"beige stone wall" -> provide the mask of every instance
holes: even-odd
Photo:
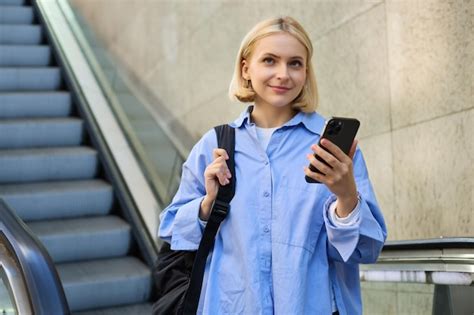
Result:
[[[474,80],[474,0],[362,0],[326,1],[296,0],[252,1],[216,0],[212,1],[184,0],[73,0],[76,7],[92,25],[109,50],[153,92],[155,97],[173,114],[168,120],[182,122],[196,138],[214,125],[232,120],[245,106],[228,100],[227,93],[236,53],[242,38],[253,25],[264,18],[276,15],[290,15],[298,19],[309,32],[315,48],[314,64],[321,98],[320,112],[326,115],[355,116],[361,120],[360,140],[376,192],[387,221],[390,240],[455,236],[474,236]]]
[[[408,283],[372,282],[361,282],[362,294],[362,299],[364,310],[364,315],[433,315],[433,304],[435,285],[429,284]]]

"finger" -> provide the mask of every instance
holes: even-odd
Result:
[[[220,179],[222,185],[228,184],[230,182],[229,178],[231,177],[231,174],[225,162],[222,163],[224,164],[219,165],[218,171],[217,172]]]
[[[358,142],[358,141],[356,138],[352,144],[349,154],[349,156],[352,160],[355,154]]]
[[[220,184],[221,185],[223,186],[229,183],[229,179],[226,176],[222,171],[217,171],[215,175],[217,177]]]
[[[326,177],[322,174],[317,173],[312,171],[307,167],[305,165],[304,169],[304,173],[309,177],[322,183],[325,183],[326,179]]]
[[[340,148],[329,140],[324,138],[324,139],[321,140],[321,145],[325,147],[328,151],[340,161],[342,162],[346,160],[348,157]]]
[[[217,165],[222,166],[227,168],[227,164],[224,156],[220,156],[216,158],[211,164],[213,165]]]
[[[317,155],[327,163],[328,163],[330,167],[335,168],[339,166],[337,165],[341,162],[339,160],[330,153],[318,145],[313,145],[311,148]]]
[[[225,160],[229,159],[229,157],[225,149],[217,148],[213,150],[213,159],[215,159],[221,156],[223,156]]]
[[[308,154],[307,157],[307,158],[314,167],[319,171],[325,175],[331,175],[333,174],[333,170],[328,166],[317,159],[312,154]]]
[[[220,178],[219,181],[220,185],[224,186],[230,183],[229,179],[225,178]]]
[[[216,164],[210,166],[207,171],[210,178],[217,178],[217,179],[221,185],[225,185],[229,183],[228,177],[226,171],[222,166]]]
[[[218,166],[226,177],[230,178],[232,175],[225,160],[223,156],[219,156],[213,163],[214,165]]]
[[[212,163],[215,164],[225,163],[226,161],[224,156],[217,156]]]

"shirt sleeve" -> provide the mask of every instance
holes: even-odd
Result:
[[[203,137],[193,148],[187,159],[182,166],[182,174],[179,188],[170,204],[164,209],[160,215],[160,224],[158,232],[159,237],[170,244],[172,250],[196,250],[199,245],[205,225],[199,218],[199,212],[202,200],[204,199],[205,193],[204,172],[208,164],[212,163],[212,150],[217,147],[217,139],[213,129],[206,133]]]
[[[387,232],[382,213],[376,200],[375,194],[369,179],[367,169],[361,151],[357,149],[353,162],[354,174],[359,195],[358,212],[358,219],[350,225],[343,225],[335,223],[330,217],[330,206],[338,199],[333,195],[329,197],[325,204],[323,213],[328,237],[328,253],[330,258],[339,261],[351,263],[374,263],[377,259],[387,236]]]
[[[350,213],[349,215],[343,218],[341,218],[336,214],[336,210],[337,202],[335,201],[330,204],[329,209],[329,215],[328,217],[330,222],[337,227],[341,227],[348,226],[356,224],[360,216],[359,210],[360,206],[360,200],[359,200],[355,207]]]
[[[207,224],[207,221],[202,220],[198,218],[201,228],[204,230]]]

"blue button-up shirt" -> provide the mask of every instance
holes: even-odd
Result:
[[[331,314],[331,289],[340,314],[362,314],[358,263],[375,263],[386,238],[386,227],[372,188],[361,152],[358,148],[353,159],[355,177],[360,198],[359,210],[361,215],[355,224],[343,227],[334,225],[328,217],[328,206],[337,198],[322,184],[307,184],[303,169],[308,163],[305,155],[312,152],[309,146],[318,142],[325,120],[318,114],[300,112],[273,133],[266,151],[262,149],[257,137],[255,125],[250,118],[251,105],[230,125],[236,129],[235,166],[236,190],[228,216],[222,223],[216,239],[214,249],[207,262],[198,314]],[[212,152],[217,146],[216,134],[213,129],[204,135],[194,147],[184,165],[180,186],[170,205],[162,212],[159,236],[170,244],[173,250],[197,250],[204,227],[198,218],[201,201],[205,195],[204,176],[205,168],[213,161]]]

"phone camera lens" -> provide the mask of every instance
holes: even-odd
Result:
[[[341,131],[343,123],[339,121],[334,128],[334,133],[337,134]]]

